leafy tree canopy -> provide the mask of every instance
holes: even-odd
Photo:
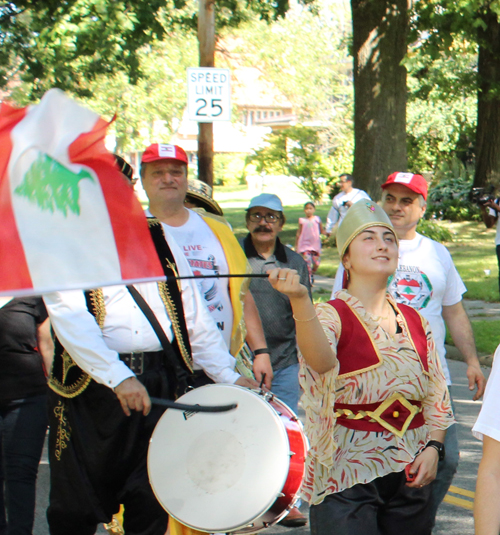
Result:
[[[322,199],[325,182],[331,173],[320,151],[321,147],[320,133],[315,129],[299,125],[287,128],[281,131],[270,134],[267,138],[267,145],[256,152],[251,160],[257,165],[257,172],[280,173],[299,178],[298,186],[310,196],[312,200],[318,201]]]
[[[38,97],[51,87],[57,87],[83,95],[89,95],[88,81],[101,74],[108,74],[123,70],[134,84],[142,75],[139,56],[142,47],[167,37],[175,26],[193,31],[197,26],[197,12],[198,2],[193,0],[71,0],[20,0],[13,2],[4,3],[0,8],[0,86],[5,86],[16,74],[22,81],[30,83],[33,98]],[[217,0],[216,5],[217,28],[237,25],[251,17],[258,16],[267,21],[283,16],[289,8],[289,0]],[[301,0],[301,4],[310,4],[314,0]]]

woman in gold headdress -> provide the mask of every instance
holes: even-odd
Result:
[[[269,277],[272,285],[290,298],[296,323],[298,345],[301,353],[301,382],[304,392],[302,403],[306,413],[306,432],[311,444],[302,493],[311,505],[310,517],[312,535],[430,535],[432,520],[426,512],[431,483],[435,477],[439,458],[445,454],[443,444],[446,430],[454,421],[445,381],[428,324],[416,311],[394,301],[386,291],[387,281],[397,266],[398,242],[391,223],[384,211],[372,201],[361,200],[350,208],[338,231],[337,245],[347,275],[344,288],[335,295],[335,300],[314,306],[293,270],[272,270]]]

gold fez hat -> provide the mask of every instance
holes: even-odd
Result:
[[[218,204],[212,197],[212,188],[207,184],[197,179],[188,179],[188,187],[186,197],[187,201],[191,198],[194,199],[194,202],[199,205],[207,211],[216,215],[222,216],[223,212],[221,208]]]
[[[375,226],[380,226],[388,228],[396,237],[396,242],[398,242],[393,226],[386,212],[378,205],[370,200],[364,199],[357,202],[351,206],[339,227],[337,233],[337,246],[341,259],[342,259],[350,243],[362,232],[366,229]]]

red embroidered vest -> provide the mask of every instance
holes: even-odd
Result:
[[[328,302],[336,310],[340,317],[342,328],[337,347],[337,357],[340,367],[339,378],[352,376],[377,367],[381,364],[382,358],[367,328],[350,306],[344,300],[336,299]],[[396,305],[403,317],[410,335],[410,340],[419,358],[425,372],[429,373],[427,355],[427,339],[420,315],[412,308],[403,304]]]

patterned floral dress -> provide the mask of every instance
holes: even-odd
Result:
[[[373,342],[382,356],[382,363],[377,367],[349,377],[339,378],[339,364],[324,374],[318,374],[308,366],[300,354],[300,379],[304,392],[302,403],[306,413],[305,430],[310,442],[310,449],[306,463],[306,474],[302,490],[303,497],[316,506],[329,494],[336,493],[360,483],[367,483],[379,477],[403,470],[407,464],[411,463],[430,439],[430,432],[434,430],[445,430],[455,422],[453,415],[448,391],[429,325],[422,319],[427,339],[427,354],[429,373],[426,373],[411,341],[405,321],[394,300],[388,294],[387,298],[397,312],[398,332],[393,336],[385,331],[365,310],[360,301],[352,296],[344,289],[335,294],[335,298],[344,300],[364,323]],[[378,432],[349,429],[337,423],[334,408],[335,402],[346,404],[367,404],[383,401],[397,393],[401,393],[408,400],[421,401],[426,424],[420,427],[407,430],[401,438],[388,431]],[[317,314],[332,348],[336,350],[342,327],[338,312],[328,302],[316,305]]]

